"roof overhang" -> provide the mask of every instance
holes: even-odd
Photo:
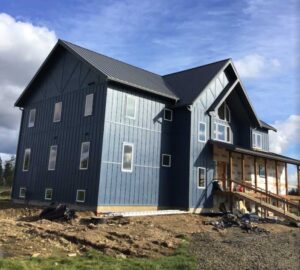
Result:
[[[232,144],[222,142],[213,140],[208,141],[214,145],[221,147],[233,152],[244,154],[252,156],[264,158],[272,160],[278,161],[295,165],[300,165],[300,160],[294,159],[286,156],[275,154],[277,153],[267,152],[261,151],[248,149],[239,147]]]

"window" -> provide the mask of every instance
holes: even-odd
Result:
[[[221,141],[231,143],[231,132],[230,127],[219,123],[215,123],[217,124],[214,124],[214,131],[215,139]]]
[[[28,127],[34,127],[36,114],[36,109],[31,109],[29,113],[29,116]]]
[[[53,122],[60,122],[61,120],[62,106],[62,102],[57,102],[59,103],[55,103],[54,114],[53,118]]]
[[[202,122],[199,122],[198,137],[198,141],[201,142],[206,142],[206,123]]]
[[[27,171],[29,170],[30,162],[31,149],[27,148],[29,149],[25,149],[23,163],[23,171]]]
[[[81,170],[85,170],[88,169],[89,157],[90,142],[83,142],[81,145],[81,149],[80,164],[80,168]]]
[[[84,190],[77,190],[76,198],[76,202],[85,202],[85,195],[86,191]]]
[[[253,147],[258,149],[262,149],[262,135],[257,133],[253,132],[252,137],[253,143]]]
[[[170,109],[165,108],[164,111],[164,120],[168,121],[172,121],[173,113],[174,112]]]
[[[133,170],[133,144],[127,143],[123,143],[122,163],[122,171],[125,172],[132,172]]]
[[[171,155],[166,154],[162,154],[162,166],[165,167],[171,167]]]
[[[53,189],[49,188],[46,188],[45,191],[45,200],[52,200]]]
[[[136,111],[136,98],[134,96],[126,95],[126,110],[125,114],[126,118],[135,119]]]
[[[90,94],[86,95],[85,103],[85,107],[84,116],[88,116],[92,115],[93,111],[93,102],[94,94]]]
[[[50,147],[49,159],[48,164],[48,170],[55,170],[56,165],[57,151],[57,145],[54,145]]]
[[[263,178],[265,178],[265,166],[260,164],[259,167],[259,176]]]
[[[198,179],[197,184],[198,188],[205,188],[206,176],[206,169],[201,167],[198,167],[198,177],[197,181]]]
[[[230,111],[228,106],[225,102],[219,107],[218,112],[219,119],[224,120],[228,122],[230,122],[231,118]]]
[[[21,187],[19,191],[19,198],[26,198],[26,188],[25,187]]]

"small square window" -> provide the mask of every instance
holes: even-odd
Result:
[[[29,115],[28,127],[34,127],[35,123],[36,113],[36,109],[31,109]]]
[[[165,167],[171,167],[171,155],[166,154],[162,154],[162,166]]]
[[[126,96],[126,109],[125,114],[126,118],[133,119],[135,119],[136,115],[136,98],[135,96],[127,95]]]
[[[52,200],[53,191],[54,190],[50,188],[46,188],[45,191],[45,200]]]
[[[198,188],[205,188],[206,175],[205,171],[206,173],[206,169],[201,167],[199,167],[198,170],[198,180],[197,182]]]
[[[25,187],[21,187],[19,191],[19,198],[26,198],[26,188]]]
[[[59,103],[55,103],[54,113],[53,118],[53,122],[60,122],[61,120],[62,106],[62,102],[57,102]]]
[[[168,121],[172,121],[173,115],[173,111],[171,109],[165,108],[164,111],[164,120]]]
[[[76,198],[76,202],[85,202],[85,195],[86,191],[84,190],[77,190]]]

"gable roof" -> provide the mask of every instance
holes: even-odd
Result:
[[[172,89],[180,98],[179,105],[189,105],[193,103],[205,88],[216,75],[231,59],[226,59],[220,61],[201,66],[190,69],[169,74],[163,76],[164,80],[172,87]]]
[[[261,127],[262,127],[269,130],[274,130],[272,131],[277,132],[277,129],[263,121],[264,120],[260,120]]]

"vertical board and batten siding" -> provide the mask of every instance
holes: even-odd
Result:
[[[254,133],[261,134],[262,142],[262,148],[261,150],[265,151],[269,151],[269,136],[268,131],[261,130],[257,129],[252,129],[252,133]],[[252,146],[253,148],[252,135],[251,137]]]
[[[161,153],[172,154],[171,143],[171,130],[173,122],[163,121],[163,115],[166,104],[156,98],[136,92],[124,87],[119,87],[112,85],[107,88],[107,94],[102,155],[99,192],[98,205],[151,205],[156,206],[163,205],[168,206],[169,202],[169,176],[173,168],[161,167]],[[134,143],[133,162],[133,172],[122,172],[121,168],[122,164],[122,154],[123,142]],[[135,119],[129,119],[125,117],[126,95],[133,95],[136,99],[136,115]]]
[[[79,205],[96,206],[97,201],[99,178],[99,170],[102,146],[103,126],[106,96],[106,83],[101,75],[97,74],[67,51],[61,51],[59,57],[51,60],[48,67],[49,73],[44,73],[32,91],[32,94],[25,104],[23,113],[22,126],[20,134],[20,143],[18,148],[17,165],[14,182],[13,198],[18,200],[20,187],[27,187],[27,201],[44,201],[45,188],[53,188],[53,201],[75,204],[77,189],[86,189],[86,201]],[[90,154],[88,170],[79,170],[81,143],[85,141],[90,141]],[[48,164],[50,145],[58,145],[56,167],[54,171],[48,171]],[[94,92],[93,114],[84,118],[85,96]],[[62,101],[62,110],[61,121],[53,124],[54,103]],[[28,172],[22,171],[24,152],[26,148],[31,148],[30,168]],[[28,128],[29,111],[33,108],[37,109],[34,127]],[[88,86],[93,81],[94,85]]]

